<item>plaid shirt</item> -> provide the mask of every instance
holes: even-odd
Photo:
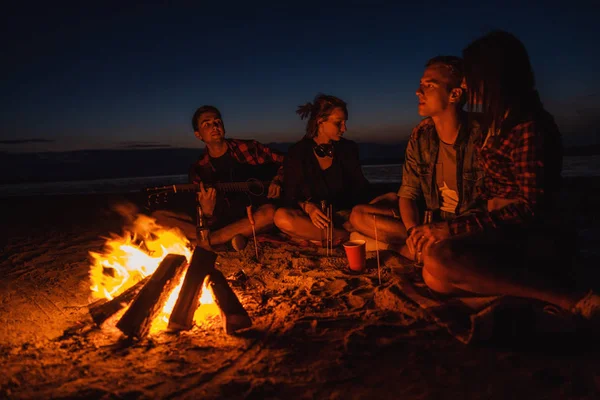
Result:
[[[433,210],[439,210],[441,201],[436,176],[440,140],[432,119],[429,117],[422,120],[413,130],[406,148],[402,176],[402,182],[398,193],[399,197],[414,200],[424,198],[427,208]],[[479,199],[479,190],[482,183],[483,172],[479,158],[479,151],[482,139],[481,129],[476,114],[460,113],[461,127],[453,147],[456,152],[456,172],[457,192],[459,199],[454,213],[460,215],[476,209],[483,209],[484,205]]]
[[[255,166],[272,162],[280,165],[275,176],[271,182],[281,186],[283,181],[283,164],[284,156],[281,154],[254,140],[225,139],[230,153],[234,160],[242,164],[246,164]],[[200,183],[201,179],[198,172],[199,169],[210,168],[214,171],[214,168],[211,163],[207,148],[203,155],[192,167],[190,171],[190,181],[194,183]]]
[[[488,212],[477,212],[459,217],[449,223],[450,231],[453,235],[477,232],[507,224],[524,224],[538,217],[548,191],[552,189],[549,185],[559,181],[562,158],[560,142],[560,134],[550,115],[550,119],[532,119],[517,124],[510,129],[494,134],[489,134],[480,150],[485,174],[481,194],[483,198],[488,200],[493,198],[516,199],[517,201],[499,209]]]

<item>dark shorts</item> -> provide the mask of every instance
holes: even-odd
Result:
[[[242,194],[231,195],[219,200],[215,210],[215,221],[211,229],[218,229],[244,218],[247,218],[247,214],[246,207],[251,205],[253,211],[266,204],[272,204],[276,206],[275,201],[264,196],[254,196],[242,193]]]

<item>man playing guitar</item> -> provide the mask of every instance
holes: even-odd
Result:
[[[225,130],[220,111],[214,106],[205,105],[197,109],[192,118],[192,125],[196,137],[205,143],[206,149],[203,155],[191,167],[189,173],[189,181],[198,185],[197,198],[199,207],[211,231],[209,239],[211,247],[232,241],[232,246],[237,250],[244,248],[248,237],[253,235],[253,228],[247,215],[247,206],[252,205],[254,227],[257,233],[263,232],[272,228],[275,209],[274,200],[280,197],[283,174],[283,155],[254,140],[225,139]],[[270,182],[266,196],[251,197],[248,193],[241,192],[230,194],[220,193],[215,187],[222,183],[243,181],[250,178],[268,178]],[[188,237],[196,237],[196,222],[174,213],[160,212],[153,214],[162,225],[180,227]],[[261,171],[269,171],[270,176],[256,176]]]

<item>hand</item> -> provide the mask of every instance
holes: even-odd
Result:
[[[216,189],[212,188],[205,188],[202,182],[200,182],[200,189],[198,193],[197,192],[198,197],[202,210],[207,217],[213,216],[214,209],[216,204]]]
[[[308,215],[310,217],[311,221],[317,228],[321,229],[325,229],[329,223],[329,219],[326,216],[320,209],[320,208],[315,205],[311,203],[307,203],[305,207],[305,211]]]
[[[425,225],[421,225],[415,226],[406,242],[408,247],[412,254],[415,254],[419,252],[427,252],[432,245],[438,242],[451,237],[447,221],[443,221]]]
[[[383,201],[393,202],[397,203],[398,201],[398,195],[394,192],[388,192],[388,193],[375,197],[374,199],[369,202],[369,204],[374,204]]]
[[[272,198],[274,199],[279,198],[281,193],[281,186],[275,183],[272,183],[269,185],[267,198]]]

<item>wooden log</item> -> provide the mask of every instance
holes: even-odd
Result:
[[[145,284],[126,312],[116,325],[123,333],[129,337],[133,337],[142,338],[149,332],[152,322],[161,312],[172,291],[178,284],[187,266],[186,258],[182,255],[172,254],[168,254],[162,261],[156,270],[151,276],[149,281]]]
[[[242,329],[252,327],[252,322],[248,314],[231,288],[223,274],[218,270],[214,269],[210,275],[210,286],[212,290],[214,298],[221,311],[221,315],[224,329],[227,334],[232,334],[236,331]]]
[[[197,246],[194,251],[181,289],[169,320],[168,328],[172,330],[187,330],[192,328],[194,314],[200,303],[200,299],[205,279],[212,271],[217,257],[216,253]]]
[[[88,307],[89,312],[95,324],[99,326],[106,321],[106,320],[129,304],[140,291],[145,284],[149,281],[150,277],[148,276],[135,284],[116,297],[109,301],[104,301],[100,300],[93,303]]]

